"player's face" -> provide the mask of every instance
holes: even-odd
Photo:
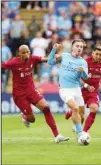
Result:
[[[24,62],[28,61],[30,55],[30,51],[29,48],[25,48],[19,51],[19,55],[22,61],[26,61]]]
[[[92,55],[95,62],[101,62],[101,50],[97,50],[93,51],[93,54]]]
[[[75,56],[81,56],[83,52],[83,48],[84,46],[83,42],[75,42],[72,47],[72,50],[75,54]]]

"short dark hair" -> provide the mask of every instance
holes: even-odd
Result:
[[[100,44],[96,44],[93,48],[93,52],[94,51],[98,50],[101,51],[101,45]]]
[[[74,39],[72,42],[72,47],[74,43],[77,42],[82,42],[85,48],[86,44],[86,42],[82,39]]]

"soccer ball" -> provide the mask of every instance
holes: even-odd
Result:
[[[89,134],[85,132],[86,133],[84,133],[80,136],[79,136],[78,140],[78,144],[83,145],[88,145],[90,143],[91,139]]]

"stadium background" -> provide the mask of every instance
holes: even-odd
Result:
[[[62,44],[65,51],[70,51],[71,47],[71,40],[78,38],[82,38],[86,41],[87,45],[83,55],[84,58],[91,55],[92,47],[97,43],[101,44],[101,2],[62,2],[56,1],[58,2],[44,1],[12,1],[6,2],[2,2],[2,46],[1,51],[2,49],[2,54],[1,61],[3,62],[12,57],[16,56],[18,47],[22,44],[27,44],[30,48],[33,55],[48,56],[51,49],[53,45],[57,42]],[[63,103],[60,98],[58,92],[58,66],[50,66],[46,63],[42,64],[38,64],[35,69],[33,75],[36,85],[41,92],[45,97],[48,102],[53,113],[61,113],[66,111],[67,107]],[[18,109],[15,105],[13,101],[11,93],[12,89],[12,76],[11,72],[5,71],[2,69],[1,73],[2,79],[2,114],[8,114],[19,113]],[[101,85],[99,90],[100,102],[100,106],[99,111],[101,114]],[[39,113],[39,110],[33,107],[35,113]]]

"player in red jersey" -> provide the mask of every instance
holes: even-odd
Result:
[[[83,85],[82,92],[85,103],[90,109],[90,113],[87,118],[85,122],[83,130],[86,132],[90,129],[95,120],[96,114],[98,110],[99,102],[99,97],[98,92],[99,88],[99,84],[101,80],[101,45],[96,45],[93,50],[92,55],[92,56],[87,58],[87,60],[86,60],[88,64],[89,74],[89,79],[85,81],[82,81]]]
[[[86,132],[89,130],[94,122],[96,116],[96,112],[98,111],[99,100],[98,91],[99,87],[99,83],[101,83],[101,47],[100,45],[96,45],[93,50],[92,55],[93,56],[88,57],[86,60],[88,64],[89,78],[89,79],[85,81],[86,80],[81,80],[83,85],[82,92],[85,103],[90,109],[90,113],[87,118],[85,122],[83,130]],[[67,111],[65,116],[66,120],[67,118],[68,120],[71,115],[72,114],[71,111]],[[84,109],[83,112],[80,112],[83,119],[84,113]]]
[[[13,98],[15,103],[19,108],[20,109],[22,114],[23,120],[26,126],[29,126],[29,124],[35,122],[35,117],[32,110],[31,105],[32,104],[42,111],[44,115],[46,122],[50,127],[55,137],[55,140],[58,144],[58,142],[70,140],[69,139],[68,137],[65,137],[59,134],[56,124],[49,107],[48,104],[41,93],[37,90],[33,81],[33,68],[34,68],[36,63],[41,62],[47,62],[47,59],[42,57],[36,56],[30,56],[30,50],[28,46],[26,45],[21,45],[19,48],[19,52],[17,57],[12,58],[12,59],[2,63],[2,68],[7,69],[11,69],[13,74]]]

